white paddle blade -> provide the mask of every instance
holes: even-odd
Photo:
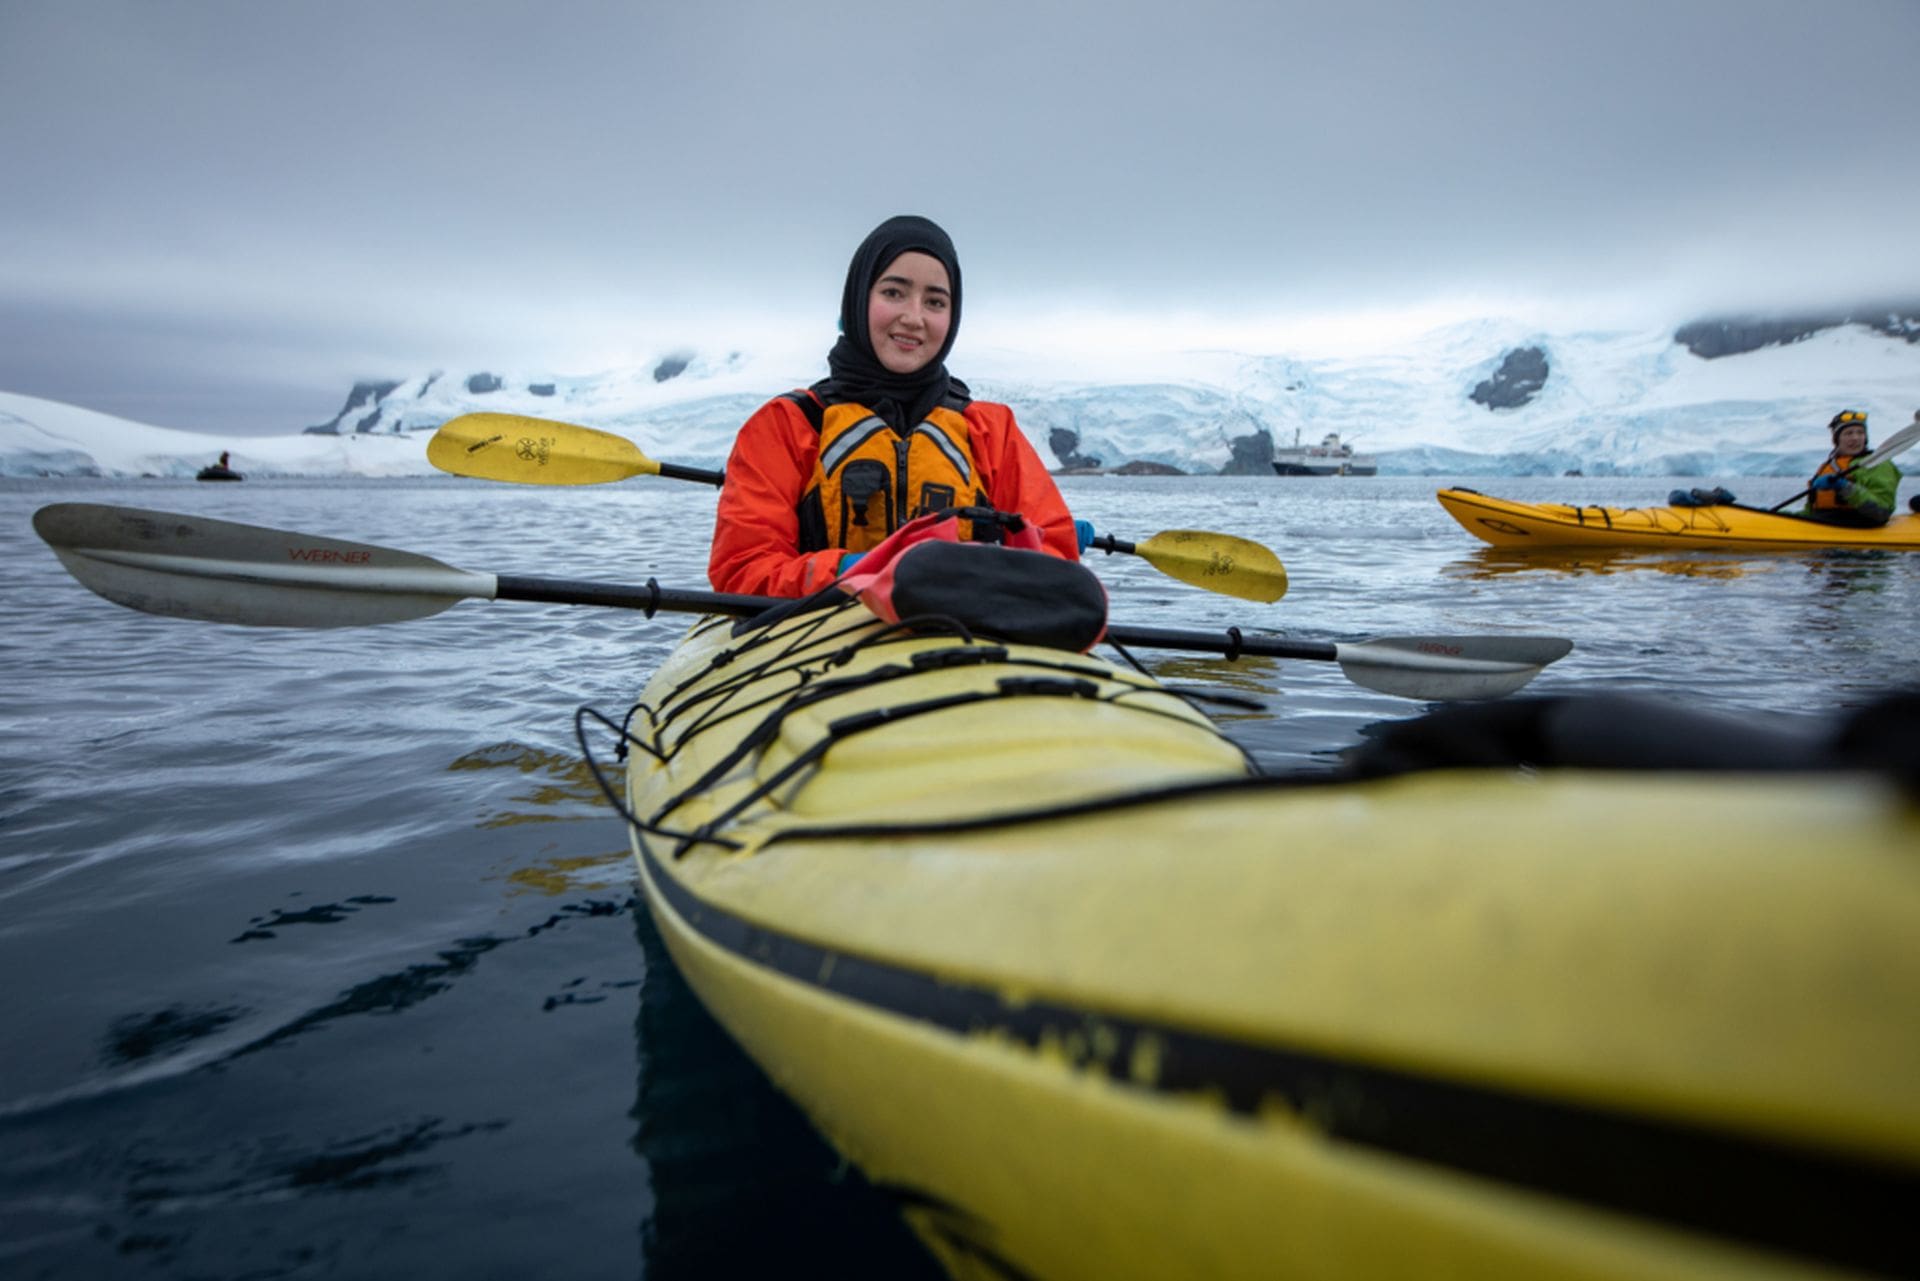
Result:
[[[1426,701],[1466,701],[1497,698],[1515,692],[1530,682],[1545,666],[1565,656],[1572,648],[1572,641],[1559,637],[1415,636],[1336,644],[1336,655],[1344,673],[1355,683],[1386,694]]]
[[[1920,410],[1916,410],[1913,422],[1893,434],[1878,448],[1872,452],[1855,467],[1864,468],[1897,456],[1913,446],[1920,438]]]
[[[34,514],[34,528],[79,583],[116,604],[151,614],[241,625],[316,628],[353,626],[431,616],[466,598],[493,598],[495,576],[459,570],[423,556],[381,547],[188,515],[71,502],[43,507]]]

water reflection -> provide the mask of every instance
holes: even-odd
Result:
[[[1778,568],[1778,564],[1734,554],[1675,553],[1645,550],[1571,549],[1556,551],[1522,551],[1484,546],[1443,567],[1442,572],[1450,576],[1489,580],[1517,574],[1544,574],[1570,577],[1597,576],[1643,571],[1689,578],[1733,580],[1752,574],[1768,574]]]
[[[656,1206],[640,1229],[645,1275],[651,1281],[703,1281],[718,1277],[779,1277],[791,1281],[813,1278],[883,1277],[905,1281],[937,1281],[945,1275],[907,1229],[894,1200],[840,1160],[791,1101],[777,1091],[701,1005],[674,965],[648,913],[641,907],[633,914],[645,972],[635,1030],[639,1074],[632,1111],[634,1150],[647,1162]]]
[[[582,854],[578,831],[563,828],[564,840],[514,857],[504,876],[510,895],[566,896],[548,920],[527,930],[528,938],[584,912],[631,913],[642,958],[639,1005],[633,1022],[638,1079],[629,1118],[634,1122],[632,1150],[645,1161],[655,1203],[640,1221],[641,1275],[661,1281],[729,1276],[938,1278],[943,1274],[900,1219],[898,1204],[844,1162],[708,1014],[682,978],[633,888],[633,859],[626,847]],[[501,742],[465,753],[447,767],[452,771],[497,772],[526,780],[502,802],[500,788],[487,789],[494,807],[472,820],[477,831],[576,818],[584,806],[604,816],[605,800],[578,754],[567,755],[515,742]],[[546,998],[543,1012],[606,1001],[608,985],[572,979]],[[578,896],[615,891],[625,903]]]
[[[512,770],[529,777],[530,790],[517,792],[506,798],[516,807],[497,811],[478,821],[482,828],[567,820],[604,807],[604,799],[587,763],[576,753],[568,754],[505,741],[472,751],[457,758],[447,767],[450,772],[498,770]]]
[[[619,945],[634,899],[580,899],[511,912],[493,932],[447,934],[448,921],[390,917],[423,894],[343,895],[307,911],[266,913],[239,939],[230,920],[207,941],[248,955],[248,973],[318,973],[319,1000],[305,1009],[285,1008],[293,984],[254,987],[267,1009],[219,1000],[231,979],[163,974],[152,991],[172,994],[150,1004],[121,1005],[113,995],[69,1016],[77,1027],[105,1027],[96,1044],[101,1075],[38,1100],[9,1098],[0,1119],[0,1216],[9,1224],[3,1253],[21,1276],[111,1276],[135,1266],[162,1276],[437,1275],[447,1271],[539,1276],[552,1269],[556,1238],[589,1254],[569,1275],[627,1277],[643,1273],[628,1243],[650,1210],[633,1153],[606,1124],[631,1098],[616,1067],[630,1053],[637,956]],[[354,976],[327,1000],[334,975]],[[475,1017],[475,1009],[502,1011],[497,1022]],[[528,1233],[525,1214],[550,1230]],[[555,1189],[553,1205],[530,1189]],[[341,938],[360,924],[361,944]]]
[[[1877,550],[1835,549],[1807,557],[1806,570],[1809,578],[1814,580],[1819,590],[1846,593],[1858,592],[1881,593],[1901,581],[1911,554]]]
[[[1873,549],[1827,549],[1759,554],[1674,552],[1651,550],[1578,549],[1527,551],[1488,547],[1473,550],[1441,569],[1449,577],[1493,581],[1507,576],[1530,575],[1567,578],[1595,577],[1642,572],[1693,579],[1722,580],[1803,574],[1813,581],[1815,591],[1831,593],[1880,592],[1902,581],[1903,559],[1911,554]]]
[[[1198,696],[1201,709],[1212,719],[1220,723],[1257,721],[1271,718],[1273,712],[1266,702],[1280,685],[1280,661],[1268,657],[1244,655],[1232,661],[1216,656],[1154,656],[1141,661],[1154,678],[1176,692]]]
[[[176,1053],[189,1044],[219,1032],[249,1014],[248,1010],[234,1006],[197,1008],[176,1004],[155,1012],[136,1012],[114,1019],[102,1044],[102,1061],[110,1067],[130,1065],[164,1054]]]
[[[625,848],[604,853],[584,855],[555,854],[514,868],[505,878],[516,892],[535,893],[549,897],[580,892],[610,892],[630,888],[632,880],[631,854]]]

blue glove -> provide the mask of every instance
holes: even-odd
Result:
[[[1091,522],[1075,519],[1074,524],[1078,550],[1083,556],[1096,536],[1095,526]]]
[[[1813,482],[1810,488],[1816,491],[1831,490],[1840,490],[1846,483],[1842,477],[1829,473],[1817,477]]]
[[[835,577],[844,577],[862,557],[862,553],[849,553],[843,555],[839,561]]]

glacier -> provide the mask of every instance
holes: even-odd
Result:
[[[1043,352],[990,347],[961,351],[950,363],[978,398],[1008,402],[1043,460],[1056,467],[1152,464],[1188,473],[1263,472],[1262,452],[1337,431],[1346,443],[1378,457],[1382,474],[1447,475],[1807,476],[1826,453],[1826,421],[1842,407],[1868,411],[1877,441],[1906,423],[1920,403],[1920,347],[1911,336],[1845,323],[1787,342],[1705,360],[1664,330],[1546,332],[1514,320],[1491,318],[1448,325],[1382,350],[1309,356],[1208,349],[1142,355],[1062,372]],[[398,476],[435,474],[423,452],[432,427],[463,412],[486,410],[558,419],[624,434],[657,459],[720,468],[740,423],[768,397],[822,376],[818,354],[675,351],[641,366],[580,376],[537,370],[433,371],[361,386],[331,422],[301,431],[240,437],[152,426],[38,398],[0,392],[0,476],[190,477],[225,449],[249,476]],[[1472,398],[1512,351],[1528,348],[1544,353],[1550,372],[1543,387],[1522,406],[1492,409]]]

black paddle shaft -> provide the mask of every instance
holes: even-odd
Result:
[[[1247,637],[1237,628],[1229,628],[1222,632],[1202,632],[1110,624],[1105,637],[1117,644],[1221,654],[1231,660],[1246,655],[1317,661],[1339,661],[1339,656],[1334,643],[1282,639],[1278,637]]]
[[[689,590],[661,588],[652,578],[644,585],[620,585],[579,580],[501,574],[497,576],[495,599],[579,605],[607,606],[642,610],[649,616],[660,610],[682,613],[708,613],[742,617],[755,615],[787,602],[769,598]]]
[[[672,463],[661,462],[656,464],[659,470],[658,474],[664,478],[692,481],[718,487],[724,484],[724,473]]]
[[[650,616],[657,611],[721,614],[746,618],[792,602],[765,597],[663,588],[651,579],[643,586],[608,584],[589,581],[501,574],[497,576],[496,599],[565,604],[609,606],[642,610]],[[1231,659],[1246,655],[1317,661],[1339,661],[1336,646],[1332,643],[1245,636],[1238,628],[1206,632],[1110,624],[1105,637],[1121,645],[1219,654]]]

